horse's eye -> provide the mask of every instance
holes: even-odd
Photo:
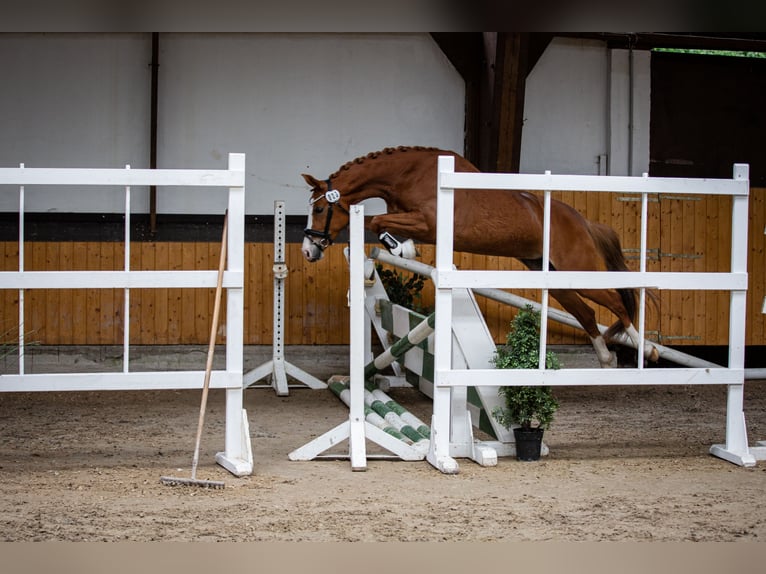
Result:
[[[313,213],[316,214],[320,214],[324,211],[324,207],[322,206],[315,206],[313,209]]]

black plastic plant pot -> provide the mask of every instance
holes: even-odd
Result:
[[[514,433],[516,448],[516,455],[518,460],[523,461],[536,461],[540,459],[541,453],[541,448],[544,429],[540,428],[526,428],[518,427],[513,429]]]

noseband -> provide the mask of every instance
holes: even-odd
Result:
[[[322,252],[333,243],[329,233],[334,207],[336,206],[345,213],[350,215],[348,211],[340,204],[340,191],[331,188],[331,181],[328,177],[326,181],[328,190],[325,194],[310,201],[310,205],[323,198],[328,202],[328,212],[326,218],[324,230],[320,231],[308,228],[304,228],[304,235],[311,240],[313,244],[317,246]]]

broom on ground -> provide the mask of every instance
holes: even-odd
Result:
[[[205,415],[207,399],[215,347],[215,343],[218,326],[221,302],[223,276],[226,262],[227,244],[228,210],[224,218],[223,233],[216,289],[213,315],[205,373],[197,430],[195,448],[192,463],[191,478],[184,478],[168,476],[161,477],[160,482],[168,486],[187,485],[209,488],[220,489],[225,488],[225,483],[221,481],[204,480],[195,478],[198,464],[201,438]]]

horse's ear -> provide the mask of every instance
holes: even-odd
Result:
[[[313,189],[320,187],[321,183],[321,182],[312,176],[308,174],[301,174],[304,179],[309,186]]]

